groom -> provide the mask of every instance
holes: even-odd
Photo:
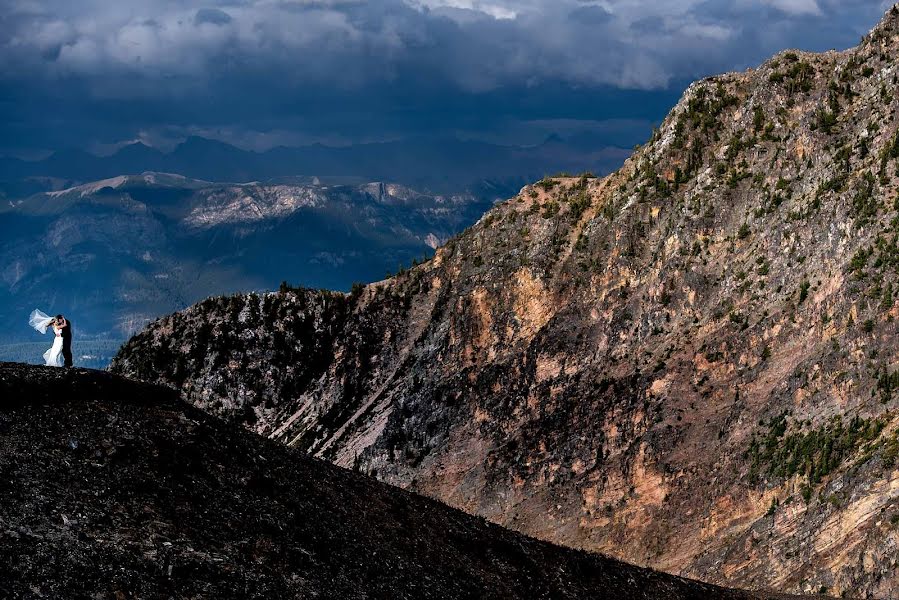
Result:
[[[57,326],[61,328],[61,335],[63,339],[62,353],[64,358],[64,367],[73,367],[71,347],[72,341],[72,328],[71,323],[62,315],[60,314],[56,316]]]

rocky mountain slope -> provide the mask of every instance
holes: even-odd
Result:
[[[145,173],[139,176],[123,176],[36,195],[0,208],[0,336],[5,343],[37,339],[23,318],[34,308],[71,314],[82,336],[127,337],[151,319],[182,308],[212,294],[255,289],[277,289],[281,280],[302,281],[308,285],[348,289],[354,281],[374,281],[410,262],[430,255],[438,244],[477,220],[493,202],[495,192],[441,196],[424,194],[396,184],[376,183],[345,185],[297,179],[280,183],[218,184],[162,173]]]
[[[858,47],[844,52],[783,52],[756,69],[709,78],[691,85],[650,141],[609,178],[544,179],[489,212],[474,226],[442,247],[430,262],[349,296],[309,292],[213,299],[154,323],[124,346],[112,367],[117,372],[170,384],[197,406],[235,419],[261,434],[538,537],[705,580],[742,586],[884,598],[899,596],[899,347],[895,344],[899,309],[899,9],[893,8]]]
[[[307,457],[211,417],[180,401],[170,389],[127,381],[95,371],[49,369],[4,363],[0,365],[0,481],[0,595],[7,598],[152,598],[179,597],[230,598],[466,598],[751,599],[767,596],[731,591],[626,565],[617,561],[536,541],[431,501]]]

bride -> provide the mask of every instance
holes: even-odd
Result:
[[[46,366],[62,367],[64,363],[62,352],[63,345],[62,330],[54,317],[50,317],[39,310],[34,310],[31,314],[29,320],[29,325],[41,333],[46,333],[48,327],[52,326],[55,336],[52,346],[43,355]]]

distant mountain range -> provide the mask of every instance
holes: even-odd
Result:
[[[14,158],[0,158],[0,197],[15,199],[74,184],[149,171],[178,173],[188,177],[212,181],[242,182],[271,180],[276,178],[302,176],[354,178],[360,181],[391,181],[436,193],[455,193],[476,187],[486,180],[512,186],[517,190],[528,181],[559,171],[592,171],[605,174],[618,167],[629,154],[628,150],[600,145],[595,138],[582,136],[566,139],[553,135],[539,145],[523,147],[498,145],[476,141],[421,138],[338,147],[317,144],[296,148],[278,147],[260,153],[243,150],[228,144],[199,137],[188,138],[168,154],[138,142],[125,146],[112,155],[101,157],[79,150],[62,150],[40,161],[26,161]]]
[[[434,248],[476,220],[492,205],[494,197],[503,197],[509,190],[482,186],[480,194],[435,195],[394,184],[333,184],[296,178],[283,183],[218,184],[171,174],[148,172],[138,176],[119,176],[62,190],[41,193],[0,206],[0,343],[34,341],[37,335],[26,327],[27,314],[34,308],[71,314],[82,338],[123,337],[142,327],[147,320],[177,310],[212,294],[241,290],[276,289],[282,280],[318,287],[348,290],[354,281],[372,281],[431,254]],[[7,359],[22,357],[6,354]]]
[[[294,148],[280,147],[259,153],[200,137],[191,137],[167,153],[140,143],[126,145],[110,156],[98,156],[79,150],[62,150],[38,162],[0,157],[0,332],[0,359],[19,360],[33,356],[34,333],[24,328],[24,316],[34,307],[76,314],[82,337],[119,339],[141,327],[144,322],[216,293],[277,288],[282,279],[299,285],[347,290],[354,281],[370,282],[428,255],[442,242],[476,221],[494,202],[514,195],[527,181],[560,171],[608,173],[624,160],[627,150],[602,146],[594,137],[581,135],[566,139],[553,135],[537,146],[519,147],[453,139],[414,139],[340,147],[313,145]],[[90,364],[105,364],[107,358],[92,356]]]

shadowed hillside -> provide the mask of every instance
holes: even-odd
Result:
[[[1,363],[0,376],[0,596],[22,598],[240,597],[297,598],[471,598],[746,599],[762,597],[726,590],[629,566],[617,561],[538,542],[439,504],[306,456],[222,422],[178,400],[170,389],[123,380],[97,371],[53,369]]]

